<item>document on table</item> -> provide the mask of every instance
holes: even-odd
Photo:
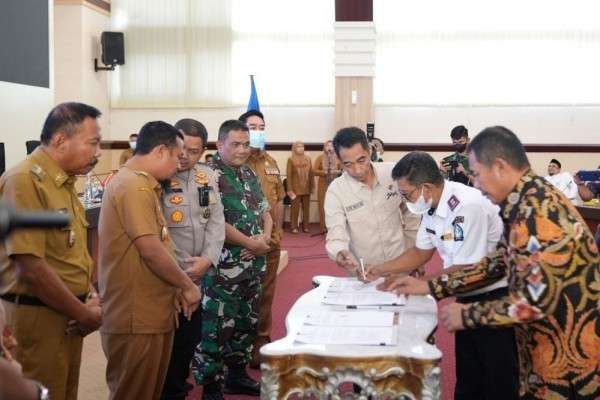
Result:
[[[375,281],[367,283],[363,283],[355,278],[337,278],[333,280],[328,289],[328,292],[341,292],[360,291],[361,293],[370,292],[379,292],[376,286],[384,281],[384,278],[380,278]]]
[[[327,292],[322,300],[323,304],[332,305],[343,305],[347,307],[354,308],[362,306],[401,306],[405,305],[406,301],[404,294],[399,296],[391,292],[360,292]]]
[[[305,325],[327,326],[348,327],[352,326],[357,327],[390,327],[394,325],[394,311],[381,311],[377,312],[369,311],[339,311],[319,310],[312,313],[308,314],[304,322]]]
[[[338,345],[363,345],[386,346],[394,346],[394,332],[393,327],[346,327],[343,329],[333,326],[323,326],[303,325],[296,337],[296,342],[305,344]]]

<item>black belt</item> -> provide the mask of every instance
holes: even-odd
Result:
[[[47,306],[42,300],[34,296],[22,295],[11,293],[5,293],[7,294],[0,295],[0,299],[13,303],[31,306]],[[75,296],[84,304],[88,297],[88,293],[83,295]]]
[[[490,291],[473,295],[465,295],[456,297],[456,302],[463,304],[476,302],[496,300],[500,298],[504,297],[508,295],[508,287],[502,287]]]

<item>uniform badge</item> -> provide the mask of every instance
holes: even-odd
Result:
[[[436,234],[435,230],[428,228],[426,228],[426,232],[434,235]]]
[[[178,205],[182,203],[184,199],[183,198],[182,196],[178,195],[174,195],[169,198],[169,203],[174,205]]]
[[[210,216],[211,215],[210,210],[208,207],[206,207],[203,213],[203,217],[206,219],[208,219]]]
[[[175,188],[180,186],[180,184],[176,179],[175,181],[174,179],[170,181],[170,186],[171,188]]]
[[[452,195],[447,202],[447,204],[452,212],[455,208],[460,204],[460,200],[454,195]]]
[[[39,181],[43,180],[44,179],[46,175],[44,171],[40,166],[36,164],[37,165],[33,165],[30,171],[31,171],[31,173],[37,177]]]
[[[75,244],[76,238],[74,230],[70,229],[72,230],[69,230],[68,239],[68,245],[69,247],[73,247]]]
[[[179,223],[183,222],[184,216],[183,212],[179,210],[176,210],[172,212],[170,216],[172,222]]]
[[[161,236],[160,234],[161,240],[161,241],[165,241],[167,237],[168,233],[167,227],[166,226],[162,226],[161,231]]]
[[[208,184],[209,182],[209,180],[207,174],[203,171],[197,171],[195,174],[195,183],[200,184]]]
[[[462,228],[459,224],[455,224],[454,227],[454,241],[464,241],[464,232]]]

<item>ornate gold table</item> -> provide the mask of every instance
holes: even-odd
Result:
[[[385,399],[414,400],[436,400],[441,398],[439,363],[442,355],[439,349],[426,341],[437,325],[437,307],[434,299],[429,296],[409,296],[405,305],[393,308],[397,315],[395,328],[397,341],[395,346],[324,345],[300,344],[294,340],[307,315],[315,310],[339,307],[323,305],[322,300],[333,278],[321,276],[314,279],[319,286],[300,297],[291,309],[286,319],[287,336],[280,340],[267,344],[260,349],[263,361],[261,365],[262,378],[261,399],[270,400],[296,398],[381,400]],[[361,388],[360,393],[354,393],[348,383]]]

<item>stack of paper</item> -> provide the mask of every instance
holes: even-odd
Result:
[[[382,280],[365,284],[353,278],[337,278],[330,284],[322,302],[325,305],[339,305],[344,306],[344,310],[333,310],[329,307],[323,307],[308,314],[296,338],[295,342],[307,344],[336,345],[356,345],[379,346],[396,345],[394,321],[395,315],[394,309],[387,311],[381,307],[391,307],[405,304],[405,298],[392,293],[379,291],[376,287]]]
[[[400,306],[405,305],[406,301],[404,294],[399,296],[394,293],[379,291],[376,287],[382,280],[369,283],[363,283],[352,278],[337,278],[331,283],[323,300],[323,304],[336,305],[343,305],[348,307],[363,306]]]
[[[335,326],[317,326],[304,324],[296,338],[297,342],[306,344],[345,345],[374,345],[379,346],[394,345],[394,332],[393,327],[347,327],[343,329]]]
[[[390,311],[372,312],[374,311],[336,311],[320,310],[313,314],[308,314],[304,323],[306,325],[327,326],[348,327],[390,327],[394,325],[394,312]]]

